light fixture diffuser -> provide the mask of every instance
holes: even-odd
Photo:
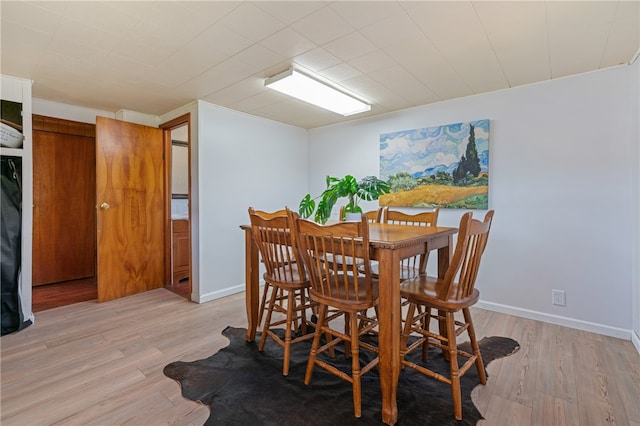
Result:
[[[346,91],[303,73],[296,69],[292,68],[265,80],[265,86],[301,100],[337,113],[346,116],[368,111],[371,109],[371,105],[347,93]]]

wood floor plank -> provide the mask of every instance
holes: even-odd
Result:
[[[577,403],[542,392],[536,392],[532,412],[531,425],[538,425],[570,426],[574,424],[579,417]]]
[[[508,357],[503,360],[503,367],[509,370],[510,374],[502,376],[501,380],[496,382],[497,389],[496,393],[504,398],[528,407],[532,407],[535,389],[535,367],[541,347],[537,342],[538,338],[537,334],[538,330],[533,322],[519,318],[512,318],[510,322],[511,326],[508,332],[510,336],[520,343],[520,347],[517,357]]]
[[[534,426],[531,420],[532,408],[504,398],[498,394],[494,394],[491,398],[486,414],[484,416],[486,420],[478,422],[479,426],[501,425]]]
[[[572,402],[576,402],[576,397],[575,376],[573,358],[573,339],[567,339],[562,332],[562,327],[548,324],[542,324],[539,326],[540,332],[540,338],[537,343],[540,347],[536,366],[537,372],[536,390],[545,395],[556,397]]]
[[[166,364],[178,360],[191,361],[208,357],[229,344],[221,332],[226,326],[247,327],[243,292],[205,304],[196,304],[164,289],[151,291],[101,304],[89,301],[36,313],[36,323],[23,331],[2,337],[0,348],[1,383],[0,406],[0,422],[3,426],[44,425],[96,425],[129,424],[152,425],[202,425],[210,415],[207,406],[182,398],[179,384],[163,375],[162,370]],[[471,396],[486,420],[479,423],[486,426],[500,425],[583,425],[610,424],[640,426],[640,357],[631,342],[479,309],[471,309],[479,339],[485,336],[502,336],[514,338],[522,347],[511,356],[496,360],[487,367],[489,377],[487,385],[475,388]]]

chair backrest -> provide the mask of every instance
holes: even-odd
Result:
[[[386,209],[386,207],[379,207],[378,209],[369,211],[363,213],[364,216],[366,216],[369,223],[381,223],[383,219],[383,214]]]
[[[307,281],[306,273],[302,264],[298,258],[298,251],[293,240],[290,230],[290,220],[286,210],[281,210],[272,213],[257,211],[250,207],[249,212],[253,238],[257,246],[266,270],[265,278],[281,282],[299,283]]]
[[[385,207],[379,207],[375,210],[370,210],[361,214],[366,217],[369,223],[382,223],[382,215],[384,211]],[[339,221],[344,221],[345,215],[344,210],[344,206],[340,206],[340,212],[338,218]]]
[[[387,209],[383,219],[385,223],[412,226],[437,226],[437,222],[439,211],[437,207],[431,211],[422,212],[415,214],[407,214],[397,210]],[[402,260],[402,266],[403,270],[417,270],[421,274],[425,274],[429,253],[424,253],[426,254],[419,255]]]
[[[384,219],[384,223],[417,226],[437,226],[437,221],[439,212],[439,208],[436,207],[435,210],[413,214],[407,214],[397,210],[387,209]]]
[[[382,219],[383,213],[385,209],[384,207],[379,207],[378,209],[365,212],[363,214],[367,219],[369,223],[381,223]],[[344,206],[341,206],[339,212],[339,220],[344,222],[345,217]]]
[[[293,225],[293,231],[302,259],[305,264],[311,285],[311,292],[326,300],[332,300],[342,304],[352,304],[371,303],[375,298],[371,277],[370,255],[368,225],[367,219],[363,216],[360,222],[341,222],[330,225],[320,225],[314,222],[300,218],[295,212],[290,212],[291,221]],[[333,261],[337,258],[353,258],[359,261],[340,263]]]
[[[278,211],[269,212],[261,210],[256,210],[252,208],[249,208],[250,215],[253,213],[265,219],[270,219],[276,217],[283,216],[287,216],[287,211],[286,209],[276,210]]]
[[[438,297],[443,300],[460,299],[467,297],[473,292],[482,256],[485,250],[493,217],[495,212],[491,210],[486,213],[483,222],[473,218],[472,213],[468,212],[463,215],[460,222],[456,247],[443,281],[443,285],[437,289]]]

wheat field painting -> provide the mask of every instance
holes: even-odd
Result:
[[[391,193],[380,196],[380,205],[386,206],[458,208],[488,210],[489,158],[489,119],[380,134],[380,179],[387,181],[391,188]]]

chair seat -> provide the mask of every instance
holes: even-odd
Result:
[[[436,309],[446,311],[456,311],[474,304],[479,300],[479,291],[474,288],[472,292],[467,296],[459,299],[450,298],[447,300],[443,300],[447,295],[438,294],[445,288],[442,279],[422,274],[407,280],[403,281],[400,286],[401,297],[406,299],[413,303],[430,306]],[[455,282],[452,286],[452,294],[456,294],[457,286]]]
[[[305,277],[301,275],[298,265],[299,264],[293,263],[290,265],[282,266],[276,269],[270,274],[267,272],[264,273],[263,278],[267,283],[276,284],[280,287],[287,289],[294,289],[305,288],[309,286],[309,281]]]
[[[379,293],[379,286],[377,280],[371,280],[371,290],[374,302],[367,300],[366,293],[366,278],[361,275],[357,275],[358,285],[358,293],[356,296],[354,278],[351,274],[347,276],[351,284],[349,287],[349,294],[347,294],[343,287],[340,287],[337,293],[333,293],[331,296],[323,295],[312,288],[309,289],[310,297],[318,303],[324,304],[336,307],[342,310],[353,311],[361,311],[376,306]],[[338,274],[338,280],[343,279],[343,274]]]

